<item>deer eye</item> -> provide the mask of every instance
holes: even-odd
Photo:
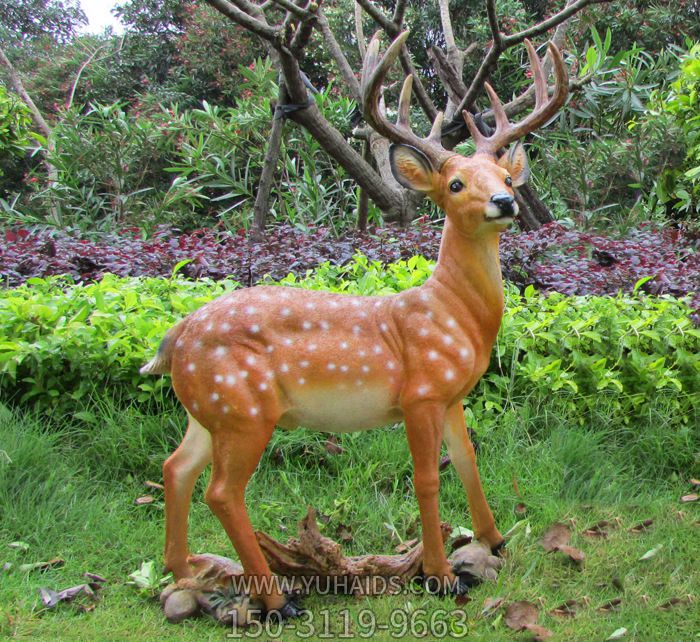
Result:
[[[451,192],[456,193],[460,192],[463,188],[464,186],[463,184],[460,180],[456,179],[450,183],[449,188]]]
[[[509,187],[513,186],[512,185],[512,178],[509,176],[508,175],[505,179],[505,184]]]

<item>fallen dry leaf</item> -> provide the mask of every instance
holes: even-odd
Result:
[[[156,490],[163,491],[165,490],[164,485],[159,483],[148,480],[143,484],[147,487]]]
[[[660,543],[651,549],[647,551],[644,555],[641,556],[638,561],[646,561],[651,559],[656,556],[663,547],[663,543]]]
[[[440,471],[444,471],[450,464],[451,463],[451,459],[449,455],[444,455],[440,460],[439,465],[439,469]]]
[[[576,600],[572,599],[566,601],[557,607],[556,607],[550,611],[550,614],[561,617],[574,617],[579,606],[580,606],[580,602]]]
[[[336,529],[336,535],[341,543],[349,543],[353,541],[352,526],[340,523]]]
[[[144,495],[140,497],[139,497],[134,500],[134,504],[138,506],[151,504],[155,502],[155,498],[151,495]]]
[[[520,491],[518,482],[516,477],[515,474],[512,474],[512,483],[514,491],[517,496],[522,499],[522,496]]]
[[[653,519],[648,519],[628,529],[630,533],[637,534],[643,533],[649,529],[649,527],[653,525]]]
[[[532,641],[537,642],[551,638],[553,635],[552,631],[540,625],[536,624],[528,624],[523,628],[533,634]]]
[[[617,609],[622,602],[622,598],[613,598],[613,599],[597,608],[597,611],[602,612],[610,612]]]
[[[606,520],[602,520],[589,527],[582,532],[584,536],[596,538],[604,538],[608,537],[608,529],[615,528],[619,525],[619,520],[612,521]]]
[[[503,603],[505,598],[501,597],[487,597],[484,601],[480,616],[483,617],[493,614]]]
[[[536,624],[539,612],[536,606],[530,602],[521,600],[507,604],[504,620],[507,626],[513,630],[520,631],[524,629],[529,625]]]
[[[557,548],[558,551],[564,554],[573,562],[578,565],[580,565],[584,562],[585,558],[585,554],[580,550],[576,548],[566,545],[562,545]]]
[[[65,563],[64,559],[58,558],[54,558],[50,560],[32,563],[23,564],[19,566],[19,570],[23,572],[38,570],[41,571],[45,571],[50,569],[62,567]]]
[[[522,517],[527,514],[527,508],[525,504],[521,502],[514,507],[514,511],[517,516]]]
[[[693,493],[682,496],[679,501],[682,503],[689,503],[698,501],[700,497],[697,493]]]
[[[606,637],[606,642],[609,640],[617,640],[622,638],[626,636],[628,631],[628,629],[624,627],[621,627],[617,629],[607,638]]]
[[[689,604],[693,601],[693,597],[691,595],[687,595],[681,598],[675,597],[659,605],[658,608],[665,611],[671,610],[674,607],[680,605],[685,605]]]
[[[327,453],[331,455],[338,455],[343,453],[344,451],[343,447],[340,445],[335,437],[330,437],[332,438],[327,439],[325,443],[325,448]]]
[[[453,552],[460,548],[469,544],[473,541],[473,537],[468,535],[463,535],[454,539],[451,545],[451,552]]]
[[[472,600],[467,594],[460,594],[455,597],[455,605],[459,607],[463,606]]]
[[[556,522],[550,526],[544,534],[541,540],[541,544],[546,551],[549,552],[559,549],[560,547],[569,543],[571,536],[571,532],[569,526],[560,522]]]
[[[700,487],[700,480],[698,479],[692,478],[689,480],[691,485],[695,487]]]

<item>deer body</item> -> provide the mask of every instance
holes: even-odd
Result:
[[[487,84],[498,129],[491,138],[481,136],[468,113],[464,116],[478,150],[468,159],[440,147],[440,116],[427,139],[418,139],[407,125],[410,77],[406,80],[400,101],[398,125],[388,123],[379,108],[378,95],[384,73],[398,54],[407,34],[400,35],[379,62],[377,37],[368,49],[362,80],[366,121],[397,144],[391,148],[393,172],[399,182],[430,197],[445,212],[446,218],[438,261],[432,276],[421,286],[387,297],[357,297],[289,288],[261,287],[234,292],[205,305],[168,332],[155,358],[141,370],[145,373],[171,372],[175,392],[189,414],[188,430],[181,444],[164,465],[166,517],[165,565],[179,578],[191,575],[187,544],[187,521],[193,485],[205,466],[212,461],[212,476],[205,498],[228,533],[248,576],[267,578],[271,576],[245,508],[244,490],[276,426],[294,428],[301,425],[331,432],[360,431],[403,419],[414,466],[414,485],[421,516],[424,548],[423,573],[451,586],[455,580],[444,550],[438,507],[438,458],[443,440],[465,488],[476,538],[495,549],[503,543],[482,489],[473,448],[466,429],[462,401],[487,368],[503,311],[503,291],[498,252],[499,236],[518,212],[512,189],[527,180],[527,160],[520,144],[498,159],[498,149],[545,122],[561,105],[566,95],[564,66],[557,49],[550,46],[557,80],[554,97],[549,100],[541,65],[530,44],[526,42],[535,78],[537,104],[532,114],[516,126],[510,126],[497,98]],[[278,589],[267,588],[259,592],[267,607],[291,616],[295,611]]]

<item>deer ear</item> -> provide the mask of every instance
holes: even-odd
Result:
[[[524,147],[521,142],[517,142],[515,145],[511,146],[507,152],[498,160],[498,165],[509,171],[512,181],[513,186],[517,187],[526,183],[530,175],[530,173],[527,156]]]
[[[403,144],[391,144],[390,149],[390,161],[392,172],[397,181],[404,187],[421,192],[430,192],[433,188],[433,181],[434,169],[430,161],[425,154],[415,147]]]

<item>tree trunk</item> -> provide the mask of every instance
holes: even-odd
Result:
[[[519,218],[521,228],[525,231],[530,231],[538,229],[543,225],[554,221],[555,220],[550,210],[539,197],[530,184],[525,184],[517,189],[518,195],[518,202],[521,208]]]
[[[284,120],[276,111],[273,116],[270,137],[266,151],[262,173],[255,200],[253,224],[250,235],[253,240],[260,241],[264,238],[266,217],[269,210],[269,203],[273,180],[280,153]],[[283,86],[280,83],[280,102],[285,94]]]

